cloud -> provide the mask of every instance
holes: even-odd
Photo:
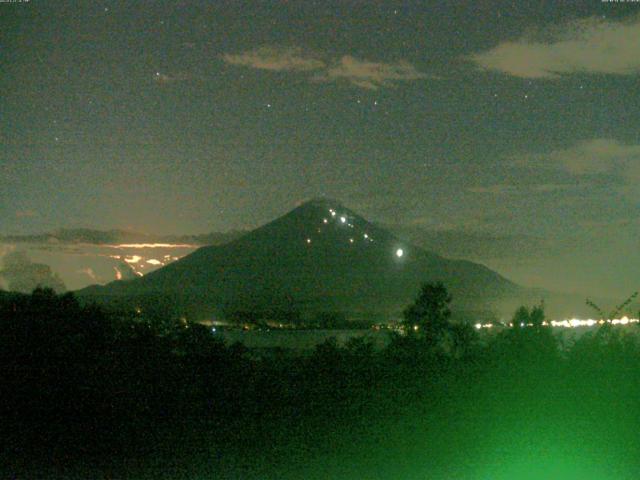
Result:
[[[530,177],[536,170],[543,174],[543,178],[553,178],[560,179],[560,183],[549,183],[535,187],[540,191],[563,188],[572,188],[576,189],[597,186],[603,187],[634,199],[640,192],[640,144],[626,144],[614,139],[606,138],[596,138],[584,140],[566,148],[558,149],[545,153],[538,153],[513,156],[507,160],[512,164],[529,172]],[[479,193],[483,186],[472,190]]]
[[[51,288],[60,293],[64,292],[66,288],[63,282],[58,275],[54,273],[47,264],[33,263],[24,252],[18,251],[14,251],[4,256],[3,261],[3,267],[0,271],[0,275],[6,281],[9,290],[29,293],[37,287]]]
[[[501,184],[494,184],[496,185],[484,186],[480,186],[467,188],[467,191],[472,193],[489,194],[497,195],[508,194],[517,192],[517,187],[513,185]]]
[[[419,71],[411,64],[405,61],[400,61],[393,63],[376,62],[367,60],[359,59],[349,55],[333,60],[322,59],[318,56],[305,53],[300,48],[294,47],[285,48],[269,47],[262,47],[239,54],[224,54],[221,59],[232,65],[248,67],[263,70],[284,72],[315,73],[309,80],[317,82],[330,82],[344,80],[357,87],[371,90],[375,90],[381,87],[389,87],[394,86],[396,82],[407,81],[429,78],[438,78]]]
[[[601,221],[591,220],[587,220],[579,222],[579,225],[584,228],[591,228],[599,230],[607,229],[611,228],[620,229],[618,228],[636,227],[640,226],[640,218],[624,218],[622,219],[609,219]]]
[[[538,154],[529,156],[524,161],[534,165],[547,165],[564,170],[570,174],[577,177],[592,175],[612,175],[627,183],[640,181],[640,145],[628,145],[613,139],[598,138],[582,141],[568,148],[553,151],[545,155]]]
[[[154,75],[154,81],[161,85],[167,85],[187,81],[195,79],[192,75],[185,73],[167,74],[158,71]]]
[[[502,72],[516,77],[527,78],[556,78],[563,74],[582,73],[628,75],[640,73],[640,15],[631,21],[621,22],[608,21],[598,18],[587,18],[570,22],[558,27],[525,35],[516,40],[502,42],[490,50],[471,55],[466,58],[482,69]]]
[[[304,53],[301,48],[295,47],[282,48],[276,47],[263,46],[256,49],[239,54],[223,54],[222,59],[229,64],[273,71],[297,71],[302,72],[322,69],[326,67],[324,61]]]
[[[539,193],[548,193],[552,192],[565,190],[572,189],[577,186],[573,184],[564,184],[546,183],[544,184],[536,185],[532,187],[532,190]]]
[[[98,281],[97,277],[95,273],[92,268],[88,267],[86,267],[86,268],[78,270],[77,273],[81,273],[86,274],[89,278],[95,282]]]
[[[498,195],[513,194],[548,193],[576,188],[576,184],[567,184],[545,183],[544,184],[532,185],[502,184],[496,184],[488,186],[480,186],[467,188],[467,191],[473,193]]]
[[[15,215],[17,219],[18,218],[30,218],[38,216],[37,212],[33,210],[23,210],[21,211],[16,211]]]
[[[356,86],[367,89],[375,90],[384,86],[393,86],[395,82],[402,81],[410,81],[434,77],[421,72],[408,62],[402,61],[395,63],[386,63],[361,60],[351,56],[345,55],[328,69],[315,79],[322,81],[332,81],[344,79]]]

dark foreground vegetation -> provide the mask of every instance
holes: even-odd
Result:
[[[405,310],[408,335],[395,337],[385,350],[376,350],[363,340],[354,340],[344,347],[328,341],[304,357],[294,357],[281,350],[258,355],[238,345],[225,345],[204,327],[178,323],[160,328],[141,317],[108,316],[98,308],[80,306],[72,295],[56,296],[51,290],[37,290],[31,295],[0,294],[0,360],[2,375],[0,398],[1,478],[342,479],[635,479],[640,466],[640,347],[633,329],[600,328],[571,343],[562,343],[542,322],[542,308],[520,309],[515,318],[532,327],[507,329],[499,334],[480,336],[474,329],[450,323],[449,296],[441,285],[426,285],[414,305]]]

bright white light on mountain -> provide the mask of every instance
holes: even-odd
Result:
[[[323,221],[323,223],[326,223],[324,224],[328,223],[328,219],[324,218]]]
[[[350,243],[354,243],[354,239],[352,238],[349,239]]]
[[[342,224],[346,223],[346,217],[342,216],[340,218],[341,223],[344,223]]]
[[[336,216],[336,212],[332,210],[330,212],[332,217],[335,217]]]
[[[402,248],[398,248],[395,253],[398,258],[402,257],[404,254],[404,252]]]
[[[362,236],[366,239],[368,239],[368,234],[366,233]]]
[[[142,258],[143,257],[136,255],[132,255],[134,256],[124,258],[125,262],[130,263],[138,263]]]
[[[163,263],[156,259],[148,259],[146,263],[154,265],[160,265]]]
[[[311,243],[311,239],[309,238],[307,238],[306,241],[307,244],[310,244]]]

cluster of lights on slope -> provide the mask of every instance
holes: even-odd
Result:
[[[340,214],[335,210],[331,208],[329,210],[330,218],[323,218],[321,222],[325,225],[329,223],[330,219],[348,228],[355,229],[354,224],[350,222],[348,216],[343,214]],[[367,232],[363,232],[362,235],[363,240],[367,242],[374,242],[374,240]],[[402,248],[397,248],[395,252],[395,256],[399,258],[403,257],[405,252]],[[356,240],[355,237],[349,237],[348,241],[350,244],[354,244]],[[310,237],[306,237],[306,242],[308,245],[312,244],[312,240]],[[318,233],[321,233],[321,228],[317,228]]]
[[[607,324],[616,325],[625,325],[637,323],[640,323],[640,319],[629,318],[625,316],[621,318],[617,319],[598,320],[590,319],[585,320],[573,318],[571,319],[544,321],[542,325],[560,328],[567,328],[590,327]],[[504,324],[482,323],[476,323],[475,328],[479,330],[482,329],[490,329],[496,327],[513,327],[513,323]],[[521,327],[531,327],[534,325],[521,323]]]
[[[332,220],[337,221],[339,225],[343,225],[348,228],[355,229],[354,223],[351,223],[346,215],[340,215],[333,209],[328,209],[329,213]],[[362,236],[365,241],[371,242],[375,241],[365,232]],[[325,225],[329,223],[330,219],[326,217],[322,219],[322,223]],[[350,244],[355,243],[355,237],[350,237],[348,240]],[[307,236],[306,241],[307,245],[312,243],[312,239]],[[321,228],[317,228],[318,233],[321,233]]]

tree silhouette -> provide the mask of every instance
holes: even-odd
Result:
[[[542,327],[545,319],[544,307],[544,303],[542,300],[540,304],[532,307],[529,314],[529,322],[534,328],[538,328]]]
[[[3,277],[8,284],[8,290],[17,292],[28,293],[37,288],[51,289],[58,293],[66,292],[65,284],[58,275],[52,271],[48,265],[39,263],[32,262],[24,252],[18,251],[7,254],[3,259],[3,268],[0,269],[0,277]]]
[[[442,341],[450,330],[451,326],[450,322],[451,312],[449,305],[452,299],[446,288],[442,282],[423,283],[419,294],[414,303],[407,307],[403,313],[405,329],[411,334],[423,339],[429,343],[435,345]]]
[[[526,327],[530,320],[530,314],[529,309],[525,306],[519,306],[516,310],[512,319],[512,326],[515,330]]]
[[[545,361],[554,361],[558,352],[558,339],[554,336],[551,328],[545,321],[544,302],[530,308],[523,306],[517,307],[512,319],[512,329],[506,331],[500,337],[508,351],[507,354],[514,360],[519,361],[532,360],[541,364]]]
[[[451,325],[449,337],[450,337],[449,346],[450,355],[456,358],[463,358],[473,354],[478,349],[478,336],[476,330],[468,323],[456,323]]]

